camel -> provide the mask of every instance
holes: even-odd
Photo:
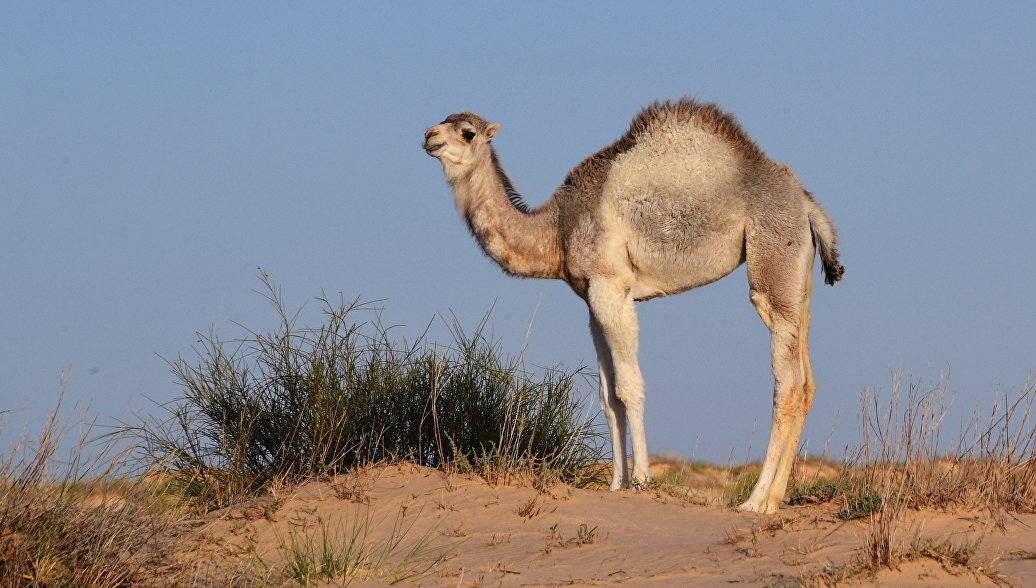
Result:
[[[638,324],[633,302],[675,294],[716,281],[746,263],[751,302],[771,333],[770,346],[774,384],[772,428],[759,480],[740,510],[773,513],[782,502],[803,426],[815,393],[807,344],[814,255],[819,254],[826,283],[832,285],[844,275],[836,251],[837,235],[831,220],[787,165],[771,161],[742,129],[738,120],[715,104],[687,98],[645,106],[618,140],[577,164],[545,203],[534,209],[527,204],[501,166],[492,143],[501,126],[470,112],[455,113],[425,132],[422,148],[440,161],[457,209],[485,253],[511,276],[564,280],[588,306],[590,329],[598,359],[601,405],[609,428],[613,454],[610,490],[642,486],[650,480],[644,425],[644,383],[638,363]],[[627,460],[627,421],[632,445],[632,480]]]

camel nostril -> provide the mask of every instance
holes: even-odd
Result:
[[[433,136],[438,135],[439,131],[433,128],[431,128],[426,131],[425,135],[424,135],[426,139]]]

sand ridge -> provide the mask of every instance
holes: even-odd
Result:
[[[428,561],[441,554],[447,555],[429,574],[413,582],[421,586],[554,586],[558,585],[703,586],[735,584],[789,586],[835,571],[859,553],[868,529],[868,521],[841,521],[831,505],[783,507],[777,515],[764,516],[741,513],[717,504],[700,505],[653,490],[612,492],[557,485],[539,490],[531,485],[492,485],[473,475],[448,475],[439,470],[402,464],[370,468],[326,481],[314,481],[282,493],[211,514],[205,524],[192,531],[189,539],[198,541],[193,576],[202,582],[224,570],[250,565],[275,580],[285,561],[282,545],[292,534],[319,538],[323,528],[347,533],[356,517],[369,516],[371,544],[388,538],[400,512],[405,523],[414,522],[401,543],[405,548],[426,536]],[[1036,585],[1036,514],[1016,515],[1001,532],[984,513],[907,512],[897,534],[908,543],[916,528],[924,536],[973,540],[983,538],[976,561],[992,563],[1001,580],[1013,585]],[[854,580],[885,586],[966,586],[995,583],[982,570],[955,568],[928,558],[902,562],[897,570],[885,570]],[[380,574],[368,579],[357,578],[351,585],[384,585],[390,578]]]

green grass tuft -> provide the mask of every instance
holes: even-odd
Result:
[[[590,482],[602,455],[603,440],[577,393],[577,382],[592,375],[581,367],[569,372],[559,366],[531,372],[484,335],[488,316],[469,335],[455,320],[449,325],[453,340],[447,345],[432,344],[421,337],[411,344],[394,340],[370,303],[320,298],[325,323],[312,329],[297,326],[298,313],[288,314],[277,286],[263,273],[264,294],[278,314],[279,328],[270,334],[249,331],[245,338],[227,343],[213,333],[201,335],[194,362],[180,357],[170,363],[173,374],[185,392],[180,399],[163,407],[168,418],[139,427],[144,457],[165,472],[168,488],[209,509],[225,506],[241,497],[261,493],[274,482],[293,482],[309,476],[339,473],[364,464],[403,459],[427,466],[472,470],[495,481],[521,471],[577,484]],[[371,320],[356,323],[355,315],[365,315]]]

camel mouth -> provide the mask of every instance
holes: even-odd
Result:
[[[445,146],[445,142],[441,142],[432,144],[426,142],[424,145],[424,149],[428,155],[432,156],[436,156],[437,152],[441,151]]]

